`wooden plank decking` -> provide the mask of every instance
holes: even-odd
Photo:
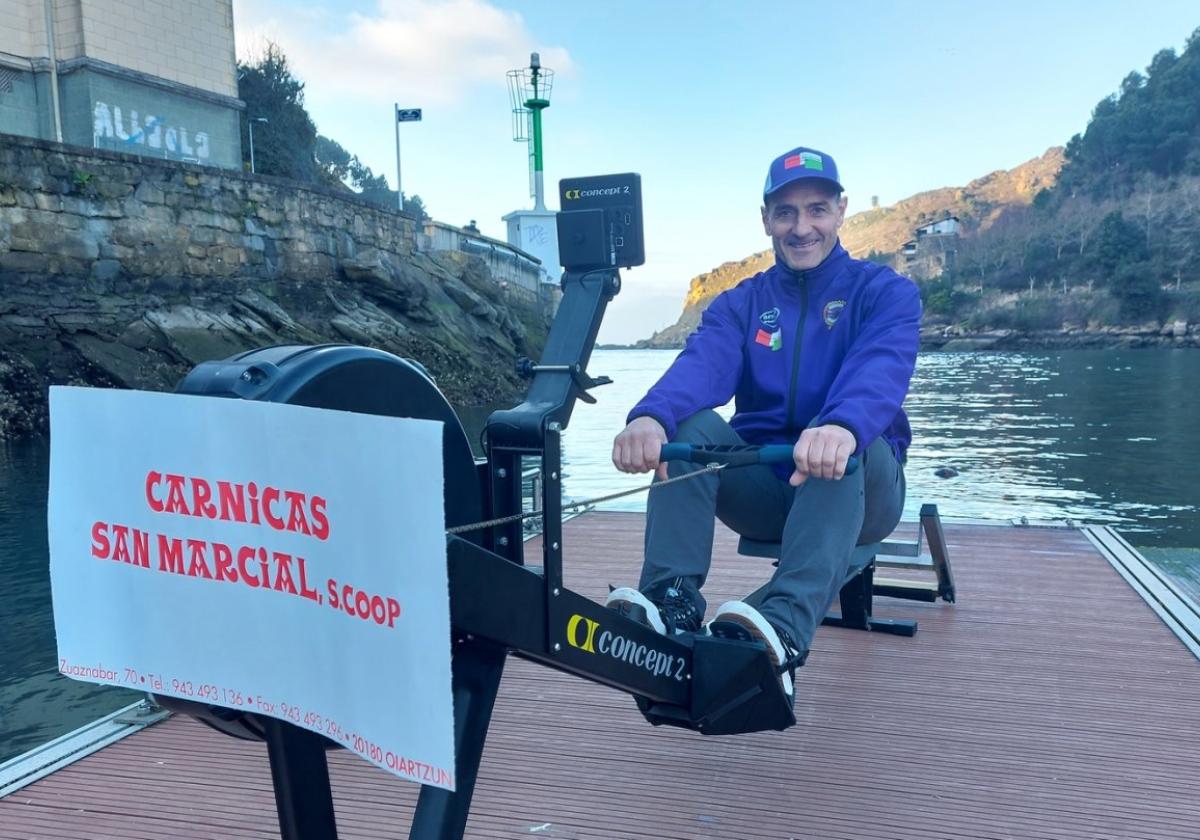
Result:
[[[954,525],[946,528],[960,596],[956,605],[879,600],[878,614],[919,619],[920,631],[911,639],[823,627],[798,681],[797,726],[786,732],[715,738],[646,725],[626,695],[519,660],[509,661],[467,830],[470,838],[890,838],[897,840],[1000,838],[1200,838],[1200,805],[1194,775],[1200,748],[1200,664],[1077,530]],[[0,800],[0,838],[262,838],[278,836],[265,748],[211,732],[189,719],[175,716]],[[612,584],[635,582],[640,556],[641,516],[606,513],[582,516],[566,525],[566,585],[599,600]],[[342,751],[330,756],[340,835],[345,838],[405,837],[417,789]],[[720,529],[716,563],[706,591],[711,604],[752,591],[768,573],[768,561],[736,557],[734,536]]]

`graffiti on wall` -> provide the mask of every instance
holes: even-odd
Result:
[[[190,135],[186,127],[165,124],[162,118],[151,114],[140,115],[137,110],[130,109],[126,112],[119,106],[110,106],[105,102],[96,101],[93,111],[93,125],[95,146],[100,146],[100,140],[109,139],[130,146],[141,145],[150,149],[159,150],[186,160],[199,161],[206,160],[210,157],[209,134],[204,131],[196,131]]]

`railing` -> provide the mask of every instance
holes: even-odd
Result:
[[[418,251],[460,251],[483,259],[498,282],[511,284],[535,297],[540,296],[544,278],[546,274],[539,259],[512,245],[474,231],[434,221],[427,221],[418,237]]]

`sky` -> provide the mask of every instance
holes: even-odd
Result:
[[[544,123],[546,203],[554,210],[560,178],[632,171],[642,176],[647,264],[622,272],[623,290],[610,306],[598,340],[630,343],[676,321],[691,277],[770,247],[760,220],[761,188],[770,159],[798,145],[814,147],[835,157],[852,213],[869,208],[872,195],[885,206],[924,190],[961,185],[995,170],[1013,168],[1084,130],[1093,107],[1164,47],[1180,51],[1200,22],[1196,0],[1079,0],[920,3],[861,0],[837,3],[708,0],[233,0],[239,59],[254,60],[269,39],[280,46],[305,87],[306,105],[319,130],[396,184],[396,150],[392,107],[423,108],[423,121],[401,125],[401,187],[421,197],[434,219],[461,226],[474,219],[484,234],[505,239],[504,213],[531,207],[527,144],[514,142],[506,71],[527,66],[532,50],[556,74]]]

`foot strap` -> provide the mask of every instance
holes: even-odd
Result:
[[[784,661],[777,669],[778,673],[790,672],[793,677],[796,669],[803,666],[808,658],[809,651],[798,652],[798,653]]]

